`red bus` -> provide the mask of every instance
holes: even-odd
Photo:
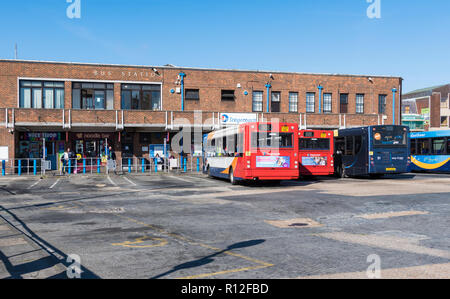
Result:
[[[229,179],[232,184],[236,184],[240,181],[253,180],[271,180],[276,181],[285,180],[298,179],[298,137],[298,125],[293,123],[276,123],[259,122],[255,123],[247,123],[225,129],[212,132],[204,136],[204,172],[210,176]]]
[[[334,151],[334,131],[314,130],[300,130],[298,134],[299,138],[299,152],[300,176],[326,176],[334,174],[334,161],[333,157]]]

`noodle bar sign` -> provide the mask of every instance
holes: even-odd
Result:
[[[113,134],[111,133],[76,133],[75,136],[78,139],[111,139],[113,136]]]

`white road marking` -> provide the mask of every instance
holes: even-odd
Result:
[[[185,182],[192,184],[194,184],[193,182],[186,179],[180,178],[181,177],[171,176],[167,176],[171,178],[172,178]]]
[[[112,185],[117,186],[117,184],[112,180],[110,176],[107,176],[107,177],[109,181]]]
[[[34,187],[38,184],[39,184],[41,180],[39,180],[37,181],[28,188],[29,189],[30,189]]]
[[[125,177],[123,177],[124,179],[125,180],[131,184],[131,185],[136,186],[138,185],[127,178]]]
[[[59,183],[60,179],[56,179],[58,180],[51,186],[48,188],[52,189]]]

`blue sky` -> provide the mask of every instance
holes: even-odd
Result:
[[[381,0],[381,19],[369,19],[365,13],[370,4],[363,0],[191,0],[81,0],[81,19],[69,19],[65,13],[69,4],[64,0],[2,0],[0,4],[0,58],[14,58],[14,43],[18,43],[19,59],[111,63],[115,64],[162,65],[169,63],[179,66],[215,68],[350,74],[387,75],[404,77],[404,91],[450,82],[450,0]]]

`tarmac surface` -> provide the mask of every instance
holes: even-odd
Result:
[[[202,175],[75,175],[68,177],[0,177],[0,278],[159,278],[163,279],[182,278],[260,279],[281,278],[450,278],[450,175],[424,174],[408,174],[377,179],[345,179],[323,178],[294,181],[284,181],[279,184],[255,183],[233,186],[226,181],[208,178]]]

